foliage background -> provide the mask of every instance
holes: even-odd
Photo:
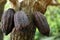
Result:
[[[48,6],[47,9],[46,13],[43,15],[46,16],[48,22],[50,27],[50,35],[51,36],[47,37],[41,34],[40,33],[38,30],[39,29],[36,29],[35,38],[35,40],[60,40],[60,6]],[[9,40],[10,38],[10,33],[9,35],[5,36],[7,35],[4,36],[4,40]],[[6,10],[11,6],[9,4],[11,3],[8,2],[5,7],[5,11]],[[60,2],[60,0],[57,1]]]

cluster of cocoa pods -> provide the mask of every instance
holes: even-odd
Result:
[[[12,32],[13,28],[16,27],[16,30],[25,30],[22,28],[26,28],[29,27],[30,23],[30,21],[28,17],[27,13],[25,13],[25,12],[21,10],[22,11],[15,12],[14,9],[11,8],[9,9],[3,13],[1,21],[1,28],[3,32],[7,35],[11,32]],[[39,32],[40,32],[44,35],[49,36],[50,29],[48,24],[47,20],[43,14],[37,11],[32,14],[33,16],[34,25],[38,28]],[[29,32],[29,31],[28,30],[28,32]]]

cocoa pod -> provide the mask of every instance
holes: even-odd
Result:
[[[14,21],[16,29],[17,30],[22,30],[22,29],[27,27],[30,23],[28,18],[25,12],[23,11],[19,11],[15,13],[14,17]]]
[[[38,12],[34,12],[33,17],[34,15],[34,23],[37,27],[39,31],[40,33],[41,31],[41,34],[48,36],[49,36],[49,34],[50,30],[49,25],[46,18],[42,13]]]
[[[1,25],[2,29],[1,27],[2,31],[6,34],[4,35],[8,35],[12,30],[14,26],[14,13],[15,13],[14,9],[10,8],[8,10],[3,13],[1,21]]]

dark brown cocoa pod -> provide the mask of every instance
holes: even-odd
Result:
[[[1,28],[3,32],[7,35],[11,32],[14,26],[14,13],[15,13],[14,9],[10,8],[8,10],[4,12],[2,16],[1,23],[2,28]]]
[[[49,25],[46,18],[42,13],[38,12],[34,12],[33,17],[34,15],[34,23],[37,27],[40,32],[44,35],[49,36],[49,34],[50,30]]]
[[[16,29],[16,30],[20,30],[27,27],[30,23],[30,22],[25,12],[23,11],[19,11],[15,13],[14,17],[14,21]]]
[[[26,12],[22,10],[21,11],[17,11],[14,16],[14,20],[15,26],[12,31],[11,34],[11,40],[16,40],[14,39],[19,40],[34,40],[34,39],[36,28],[34,24],[31,16],[33,16],[31,14]]]

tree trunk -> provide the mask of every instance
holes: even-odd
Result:
[[[25,1],[24,2],[22,2],[22,4],[21,4],[21,9],[19,9],[25,11],[29,19],[30,22],[30,25],[26,28],[20,31],[15,29],[15,28],[12,31],[11,35],[10,34],[11,37],[10,40],[34,40],[35,32],[36,31],[36,27],[34,26],[34,24],[33,24],[33,17],[32,17],[32,12],[31,12],[31,9],[30,9],[31,7],[29,7],[29,5],[27,5],[28,3],[25,3]],[[27,0],[26,0],[27,1]],[[24,31],[23,31],[24,30]]]
[[[36,0],[25,0],[20,3],[20,10],[22,10],[25,11],[28,17],[28,16],[30,21],[31,21],[30,25],[27,27],[27,29],[25,29],[25,30],[24,29],[20,31],[19,30],[17,31],[15,27],[12,31],[11,35],[10,36],[11,36],[10,40],[34,40],[35,32],[36,31],[36,27],[34,26],[34,24],[33,24],[33,14],[32,14],[34,11],[39,11],[42,12],[44,14],[46,10],[47,7],[46,7],[48,5],[48,3],[46,5],[44,4],[44,5],[41,4],[41,5],[39,4],[39,5],[37,5],[38,7],[35,7],[36,5],[34,5],[34,4]],[[43,2],[43,3],[46,3],[46,2]],[[39,3],[39,1],[37,1]],[[41,7],[41,8],[38,8]],[[45,8],[43,9],[43,8]],[[38,10],[38,9],[40,9]],[[42,1],[42,0],[41,0]],[[46,0],[45,0],[46,1]],[[13,1],[12,1],[13,2]],[[13,5],[14,5],[14,4]],[[44,5],[45,5],[45,6]],[[16,7],[17,8],[17,7]],[[19,9],[18,9],[19,10]],[[24,31],[23,30],[24,30]],[[26,31],[25,31],[26,30]]]
[[[30,22],[29,26],[25,28],[20,31],[21,30],[16,30],[16,28],[14,28],[11,34],[11,39],[9,40],[34,40],[34,39],[36,28],[33,23],[32,15],[30,11],[29,13],[27,12],[26,11],[28,10],[24,11],[27,13],[26,14],[27,14]]]
[[[35,26],[33,26],[32,22],[31,25],[27,28],[29,29],[25,30],[24,29],[21,31],[16,31],[16,29],[14,28],[11,34],[11,39],[9,40],[34,40],[35,32],[35,28],[36,30]],[[23,32],[23,30],[24,30],[24,31]]]

